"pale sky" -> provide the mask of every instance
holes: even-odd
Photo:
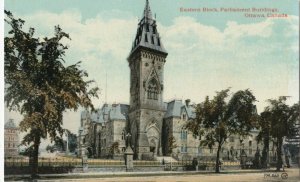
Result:
[[[248,88],[252,90],[258,101],[257,106],[259,113],[267,106],[266,100],[283,95],[291,97],[287,103],[292,104],[299,100],[299,48],[298,44],[299,34],[299,8],[298,0],[205,0],[150,0],[150,5],[153,15],[156,14],[158,29],[163,43],[169,54],[166,60],[164,76],[164,100],[169,101],[175,98],[184,100],[188,98],[195,103],[202,102],[206,95],[213,96],[215,92],[231,87],[233,92]],[[95,80],[102,91],[99,99],[94,99],[95,107],[101,107],[105,100],[105,76],[107,72],[107,103],[129,103],[129,67],[126,59],[131,49],[132,42],[136,32],[138,21],[141,17],[145,4],[145,0],[113,0],[107,1],[83,0],[5,0],[4,8],[10,11],[17,17],[26,21],[24,29],[31,27],[36,28],[36,36],[40,37],[53,35],[55,25],[59,25],[66,32],[70,34],[72,41],[66,40],[65,43],[70,46],[65,58],[67,66],[82,60],[82,66],[89,74],[89,78]],[[245,17],[244,13],[238,12],[180,12],[180,8],[204,8],[265,8],[278,10],[275,14],[287,14],[288,18],[253,18]],[[64,127],[77,134],[80,121],[80,111],[75,112],[71,111],[64,114]],[[12,117],[17,123],[23,118],[18,114],[9,112],[5,109],[5,121]],[[267,16],[265,12],[252,14],[263,14]],[[6,25],[4,32],[8,30]]]

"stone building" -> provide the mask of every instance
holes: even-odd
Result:
[[[5,123],[4,128],[4,153],[5,157],[10,157],[17,156],[18,154],[19,137],[19,133],[18,127],[17,127],[12,119],[9,119],[9,121]]]
[[[201,147],[199,137],[194,137],[191,132],[187,131],[184,126],[191,119],[195,117],[194,109],[188,98],[183,104],[182,100],[173,100],[169,102],[164,102],[163,98],[164,86],[164,67],[168,53],[164,47],[158,32],[156,21],[153,17],[150,8],[148,0],[146,0],[146,4],[142,18],[138,24],[136,35],[133,42],[131,50],[127,59],[130,71],[130,105],[122,104],[104,104],[102,108],[92,113],[85,111],[81,112],[81,127],[79,130],[79,155],[82,150],[82,146],[86,149],[90,157],[109,157],[118,158],[122,157],[126,146],[126,136],[129,132],[132,138],[128,143],[133,149],[135,159],[154,159],[158,156],[163,156],[170,155],[177,159],[191,159],[194,157],[215,157],[217,149],[212,149]],[[256,131],[253,131],[253,136],[242,140],[237,137],[230,138],[227,145],[222,148],[222,158],[235,159],[239,157],[240,151],[244,150],[249,155],[253,157],[258,146],[255,142]],[[173,144],[168,140],[173,137]]]
[[[87,111],[83,111],[81,114],[81,126],[79,130],[79,135],[78,139],[79,147],[78,154],[81,155],[82,147],[83,143],[87,151],[89,157],[94,157],[96,158],[101,157],[105,158],[110,157],[122,157],[122,154],[125,150],[125,129],[126,123],[128,119],[128,114],[129,106],[124,104],[114,104],[110,105],[105,103],[102,108],[99,109],[92,113],[90,113]],[[113,151],[110,150],[114,147]]]

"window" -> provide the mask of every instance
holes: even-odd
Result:
[[[252,155],[252,141],[249,141],[249,155]]]
[[[202,152],[202,151],[201,147],[198,147],[198,154],[201,154]]]
[[[153,27],[153,34],[156,34],[156,27]]]
[[[181,147],[181,153],[187,153],[187,146],[182,144]]]
[[[145,36],[145,42],[148,42],[148,38],[146,33]]]
[[[146,31],[149,32],[149,24],[146,24]]]
[[[187,140],[187,133],[188,135],[187,131],[182,129],[181,132],[181,137],[179,137],[183,140]]]
[[[154,78],[149,82],[147,92],[147,98],[150,99],[158,100],[158,89],[157,82]]]
[[[160,39],[158,37],[157,40],[158,46],[160,46]]]
[[[123,136],[121,136],[123,141],[125,138],[125,132],[123,130],[121,135]]]

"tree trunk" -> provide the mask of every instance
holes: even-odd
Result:
[[[276,171],[280,171],[280,167],[281,169],[283,164],[282,157],[282,149],[281,151],[282,147],[282,141],[283,143],[282,139],[283,141],[282,137],[276,139],[279,141],[277,143],[277,162]]]
[[[39,136],[36,136],[34,140],[33,149],[33,150],[31,154],[31,168],[32,166],[31,177],[33,178],[37,178],[38,176],[38,156],[39,152],[40,138]]]
[[[216,160],[216,164],[215,171],[216,173],[220,173],[220,159],[219,161],[220,156],[221,144],[218,144],[217,155]]]
[[[268,167],[268,161],[269,145],[269,137],[265,137],[264,140],[264,147],[262,153],[262,158],[261,160],[262,168],[266,168],[265,169]]]

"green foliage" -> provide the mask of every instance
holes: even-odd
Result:
[[[168,154],[171,154],[173,149],[177,147],[176,142],[176,140],[174,136],[173,135],[169,135],[168,140],[168,146],[167,144],[168,148]]]
[[[116,142],[112,143],[112,144],[109,149],[109,153],[112,155],[116,153],[120,153],[119,146],[119,142]]]
[[[11,12],[5,11],[6,16],[5,21],[11,28],[4,40],[4,65],[5,87],[5,98],[6,106],[11,110],[19,111],[24,117],[20,124],[20,130],[27,133],[23,139],[22,143],[30,146],[33,142],[35,159],[37,161],[38,149],[41,138],[49,138],[53,141],[56,136],[62,136],[63,132],[62,124],[63,120],[63,112],[66,110],[77,110],[80,106],[94,108],[90,97],[97,97],[98,87],[87,90],[93,81],[86,81],[83,79],[89,75],[86,72],[80,69],[80,62],[69,66],[65,66],[63,58],[68,47],[60,43],[64,39],[70,39],[69,35],[61,30],[60,26],[55,26],[54,36],[49,38],[46,37],[42,39],[34,37],[35,28],[30,28],[28,32],[23,31],[22,27],[26,21],[14,18]]]
[[[239,91],[233,94],[230,100],[226,103],[226,99],[228,99],[230,89],[226,89],[219,92],[216,92],[216,96],[210,100],[208,96],[205,99],[205,101],[197,105],[195,109],[196,113],[196,118],[188,123],[186,127],[196,136],[200,136],[202,139],[200,142],[201,145],[211,148],[216,145],[218,146],[217,155],[217,159],[216,164],[218,167],[219,159],[219,153],[222,146],[230,135],[239,135],[243,137],[248,136],[250,131],[254,126],[256,119],[257,121],[256,106],[253,104],[256,100],[254,96],[250,90]],[[219,168],[216,166],[216,172],[219,172]]]
[[[55,150],[55,146],[53,146],[47,145],[46,150],[47,151],[51,153],[53,153]]]
[[[259,125],[261,129],[257,139],[259,141],[264,140],[264,148],[268,148],[270,139],[273,138],[276,144],[277,150],[277,170],[280,170],[282,163],[282,157],[281,159],[282,149],[283,137],[288,137],[295,136],[296,130],[295,125],[297,120],[299,120],[299,114],[300,110],[299,103],[297,103],[292,106],[289,106],[285,103],[288,97],[282,96],[277,99],[268,99],[269,104],[261,114],[259,122]]]
[[[31,146],[32,147],[27,147],[24,151],[20,152],[19,155],[28,156],[30,156],[33,151],[33,147]]]

